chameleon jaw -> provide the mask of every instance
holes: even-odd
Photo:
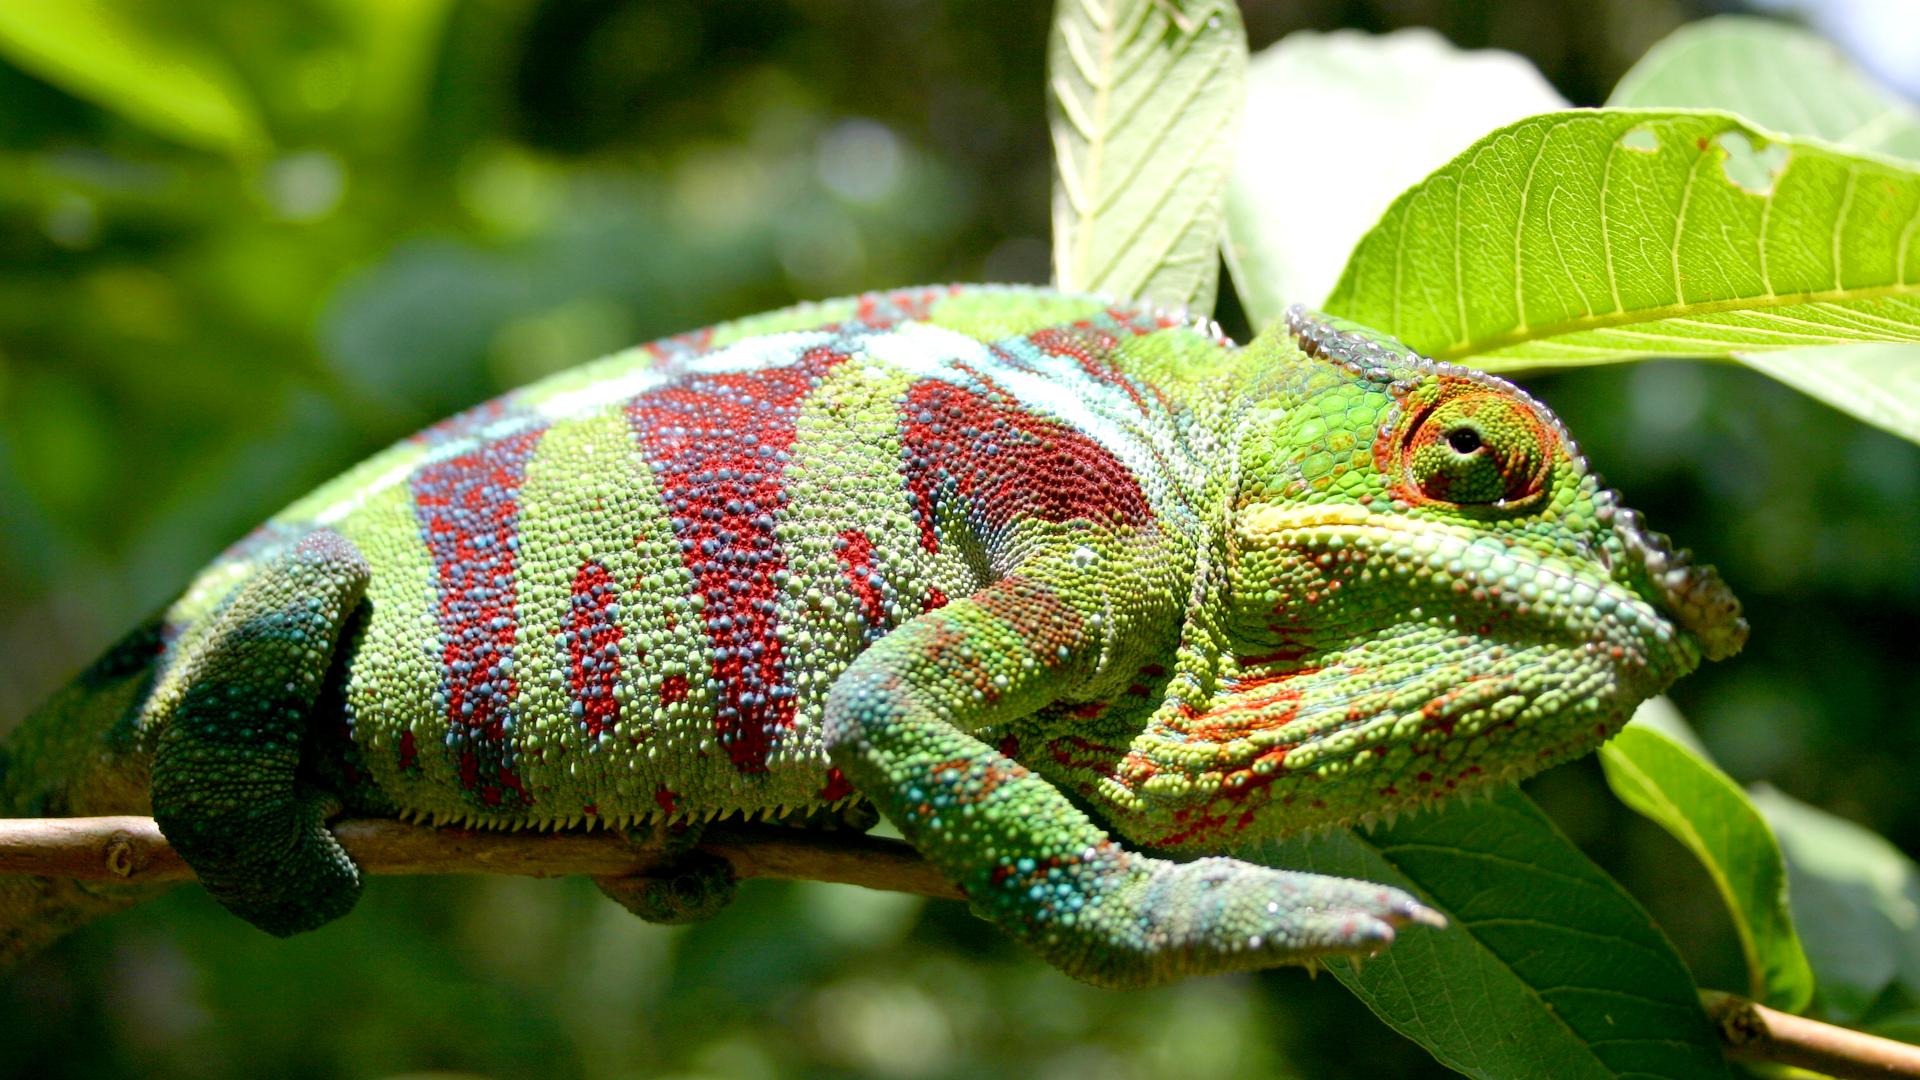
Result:
[[[1572,638],[1605,642],[1634,651],[1668,651],[1676,675],[1695,666],[1701,653],[1714,658],[1727,641],[1710,614],[1714,588],[1725,597],[1737,617],[1738,605],[1710,569],[1687,566],[1669,553],[1666,564],[1646,555],[1646,577],[1658,594],[1650,597],[1625,579],[1602,550],[1587,571],[1567,558],[1438,521],[1375,511],[1356,505],[1285,506],[1269,504],[1249,508],[1239,525],[1244,542],[1309,558],[1342,557],[1377,577],[1424,584],[1437,600],[1452,594],[1479,610],[1559,624]],[[1657,533],[1642,551],[1660,552]],[[1679,584],[1669,589],[1662,575],[1675,575]],[[1630,510],[1615,515],[1636,522]],[[1744,638],[1744,622],[1738,623],[1738,636]]]

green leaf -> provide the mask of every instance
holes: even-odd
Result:
[[[1249,66],[1247,108],[1227,197],[1227,261],[1242,303],[1256,329],[1279,318],[1289,302],[1318,303],[1333,286],[1347,253],[1399,193],[1493,127],[1534,113],[1564,108],[1567,104],[1526,60],[1506,52],[1458,50],[1431,30],[1417,29],[1377,37],[1354,31],[1293,33],[1254,58]]]
[[[1726,903],[1745,954],[1750,979],[1749,996],[1781,1010],[1798,1013],[1808,1005],[1814,990],[1813,974],[1791,920],[1785,862],[1768,824],[1731,779],[1693,748],[1641,718],[1666,713],[1668,722],[1679,722],[1671,704],[1661,697],[1645,702],[1635,720],[1602,748],[1599,755],[1608,783],[1626,805],[1655,822],[1688,848],[1707,870]]]
[[[244,156],[263,149],[267,139],[252,101],[241,80],[223,57],[200,46],[185,34],[169,28],[157,12],[166,7],[123,0],[10,0],[0,4],[0,55],[63,89],[107,108],[161,136],[192,145]]]
[[[1771,135],[1728,113],[1594,109],[1540,115],[1500,129],[1402,195],[1356,248],[1327,307],[1332,312],[1395,334],[1422,352],[1493,368],[1617,360],[1652,355],[1724,355],[1735,351],[1920,338],[1920,168],[1842,152],[1820,143]]]
[[[1845,147],[1920,160],[1920,110],[1866,76],[1829,43],[1810,33],[1778,22],[1727,16],[1688,25],[1661,42],[1626,74],[1608,103],[1634,107],[1705,107],[1732,110],[1780,132],[1818,137]],[[1861,419],[1920,443],[1920,346],[1843,346],[1738,356],[1742,362]]]
[[[1635,108],[1701,108],[1734,111],[1754,122],[1785,134],[1815,136],[1839,145],[1920,160],[1920,111],[1858,69],[1834,46],[1813,33],[1780,22],[1731,15],[1688,24],[1661,41],[1628,71],[1609,98],[1608,106]]]
[[[1794,916],[1818,981],[1821,1002],[1833,1017],[1844,1021],[1861,1017],[1896,979],[1911,998],[1920,999],[1920,869],[1891,843],[1870,830],[1789,797],[1767,786],[1755,787],[1752,802],[1772,826],[1786,855]]]
[[[452,0],[327,0],[328,6],[358,53],[352,96],[358,125],[388,143],[400,141],[412,132],[427,105],[434,66],[452,7]]]
[[[1737,356],[1743,363],[1865,421],[1914,442],[1920,442],[1920,345],[1858,345],[1802,349]]]
[[[1097,292],[1210,314],[1216,293],[1225,183],[1244,91],[1246,45],[1237,7],[1228,0],[1058,0],[1049,46],[1049,118],[1055,153],[1053,212],[1055,282],[1061,288]]]
[[[1920,1010],[1906,1010],[1887,1016],[1877,1017],[1862,1028],[1871,1034],[1912,1044],[1920,1044]]]
[[[1446,930],[1409,929],[1384,953],[1359,965],[1337,960],[1328,967],[1390,1026],[1423,1045],[1444,1065],[1475,1077],[1725,1077],[1726,1067],[1690,976],[1669,942],[1632,898],[1567,840],[1526,796],[1508,788],[1486,802],[1405,818],[1393,826],[1260,845],[1240,854],[1278,865],[1393,884],[1414,891],[1452,923]]]

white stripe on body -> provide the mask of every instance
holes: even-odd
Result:
[[[1190,466],[1190,453],[1178,445],[1167,417],[1148,415],[1124,390],[1090,375],[1070,358],[1048,355],[1029,346],[1017,357],[959,332],[932,325],[916,323],[896,326],[892,332],[866,340],[864,351],[870,358],[917,376],[963,385],[970,380],[962,365],[989,378],[1033,414],[1054,418],[1088,435],[1122,462],[1134,476],[1143,478],[1171,468],[1179,471],[1183,486],[1197,486],[1200,478]]]
[[[837,345],[909,375],[963,385],[970,381],[965,367],[989,377],[1030,412],[1058,420],[1092,437],[1139,478],[1173,468],[1184,488],[1200,482],[1189,453],[1177,444],[1166,418],[1143,415],[1139,405],[1119,388],[1088,375],[1074,360],[1026,348],[1018,358],[958,331],[923,323],[902,323],[866,334],[794,330],[746,339],[700,355],[654,364],[644,348],[625,350],[512,393],[508,403],[520,408],[469,434],[406,453],[396,446],[399,457],[389,468],[312,515],[313,522],[328,526],[350,515],[378,493],[406,481],[420,468],[467,454],[488,442],[504,439],[536,427],[622,404],[688,376],[753,373],[791,364],[811,349]]]

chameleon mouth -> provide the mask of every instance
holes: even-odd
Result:
[[[1741,604],[1713,567],[1693,564],[1690,550],[1674,548],[1667,535],[1647,529],[1636,511],[1621,505],[1616,492],[1605,488],[1596,495],[1596,517],[1601,523],[1610,525],[1630,558],[1636,559],[1662,607],[1700,643],[1702,653],[1710,660],[1724,660],[1739,652],[1748,637],[1749,625],[1742,615]],[[1608,561],[1604,548],[1600,553],[1603,563]]]
[[[1623,551],[1602,546],[1592,553],[1595,566],[1585,568],[1561,556],[1429,520],[1414,520],[1351,506],[1259,507],[1245,520],[1244,527],[1261,542],[1318,555],[1341,550],[1377,571],[1422,578],[1429,587],[1446,588],[1483,606],[1558,623],[1585,623],[1612,642],[1638,641],[1662,651],[1679,644],[1682,631],[1698,645],[1698,654],[1717,660],[1736,652],[1747,634],[1737,601],[1710,567],[1692,565],[1688,553],[1674,551],[1666,537],[1640,529],[1638,514],[1603,498],[1601,514],[1612,521]]]

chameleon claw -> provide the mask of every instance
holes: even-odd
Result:
[[[1447,918],[1438,911],[1415,902],[1408,902],[1400,914],[1403,920],[1438,929],[1445,929],[1449,924]]]

